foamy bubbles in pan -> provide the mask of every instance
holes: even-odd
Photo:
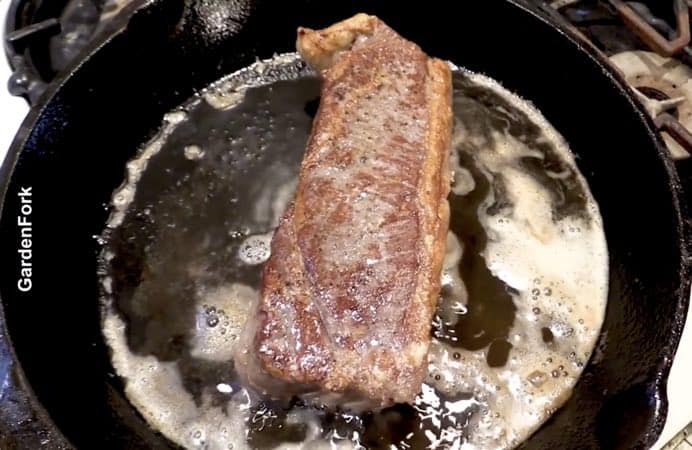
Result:
[[[454,75],[455,124],[451,164],[453,184],[450,196],[451,217],[438,311],[431,326],[433,341],[429,362],[429,373],[414,404],[396,406],[377,413],[355,415],[312,408],[295,401],[288,404],[266,401],[238,383],[231,358],[259,285],[261,266],[269,256],[271,235],[292,195],[319,94],[319,82],[296,54],[287,54],[257,63],[218,82],[166,117],[159,133],[128,165],[126,181],[114,194],[101,260],[104,336],[111,349],[114,369],[124,381],[126,396],[149,424],[175,443],[190,449],[307,448],[511,448],[522,442],[565,402],[592,352],[603,321],[608,283],[607,251],[600,214],[565,142],[532,105],[518,98],[488,78],[456,69]]]

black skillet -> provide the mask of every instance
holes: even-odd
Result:
[[[212,81],[275,52],[293,51],[297,25],[321,27],[360,11],[377,14],[406,37],[420,44],[427,52],[500,80],[506,87],[533,101],[569,142],[601,208],[610,252],[610,295],[598,362],[590,361],[569,402],[525,444],[525,448],[643,448],[652,445],[660,434],[667,412],[666,381],[686,315],[690,272],[684,208],[678,177],[646,115],[604,62],[570,34],[520,5],[500,0],[464,2],[462,8],[443,1],[410,4],[363,1],[158,0],[136,12],[129,23],[122,21],[110,37],[53,84],[20,129],[2,171],[4,201],[0,226],[0,291],[3,313],[0,324],[0,448],[168,448],[172,445],[146,425],[123,395],[121,382],[114,376],[99,328],[98,287],[96,274],[97,236],[104,227],[110,195],[123,179],[124,164],[159,126],[163,115]],[[32,289],[25,293],[18,289],[21,243],[17,221],[21,212],[21,189],[31,187]],[[230,12],[226,21],[213,20],[221,12]]]

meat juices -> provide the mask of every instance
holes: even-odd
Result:
[[[448,159],[452,121],[450,68],[443,61],[430,58],[416,45],[402,38],[376,17],[360,14],[323,30],[298,29],[297,47],[302,56],[322,74],[321,101],[301,166],[295,198],[282,217],[271,244],[271,257],[264,266],[260,299],[245,328],[235,366],[244,381],[274,399],[300,395],[312,402],[358,409],[375,408],[412,401],[421,388],[431,339],[430,325],[438,295],[449,217],[447,198],[449,190]]]

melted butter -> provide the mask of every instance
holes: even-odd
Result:
[[[474,203],[474,193],[465,187],[460,193],[456,185],[451,197],[453,231],[466,236],[463,255],[448,244],[443,276],[443,292],[438,319],[440,335],[433,343],[430,360],[431,385],[446,396],[470,391],[484,405],[473,430],[462,444],[466,448],[509,448],[523,441],[566,401],[593,349],[604,318],[608,281],[606,244],[599,212],[575,166],[573,158],[561,138],[530,105],[507,93],[493,81],[479,75],[467,74],[455,78],[455,88],[473,83],[488,90],[479,98],[455,97],[456,122],[453,142],[461,154],[451,160],[454,172],[472,172],[476,191],[488,187]],[[470,296],[457,322],[450,321],[447,309],[458,303],[459,278],[450,275],[461,272]],[[486,239],[479,239],[479,232],[469,234],[469,211],[455,208],[459,195],[465,198],[465,208],[473,207]],[[535,168],[547,160],[559,162],[560,177],[546,169],[547,175],[560,181],[546,183],[544,178],[535,176]],[[493,347],[503,347],[502,364],[492,364]],[[478,249],[488,273],[467,253]],[[501,117],[504,126],[478,126],[484,116],[487,124]],[[478,279],[486,280],[483,289],[472,290]],[[464,344],[464,334],[469,327],[474,336]],[[463,273],[476,275],[476,280],[463,277]],[[483,324],[486,317],[493,317],[492,324]],[[501,305],[508,297],[512,305]],[[487,110],[501,107],[500,113]],[[464,260],[472,267],[465,271]],[[472,317],[474,307],[481,312]],[[577,193],[572,191],[578,183],[580,187]]]
[[[287,54],[248,67],[219,82],[165,118],[161,131],[128,165],[128,178],[114,195],[102,256],[103,328],[116,372],[125,380],[125,394],[150,425],[177,444],[190,449],[303,448],[512,448],[525,439],[567,399],[592,351],[603,320],[607,290],[607,254],[599,211],[564,141],[535,109],[488,78],[458,70],[454,74],[455,123],[452,158],[451,231],[447,239],[440,301],[434,323],[428,377],[413,405],[400,405],[375,413],[358,415],[307,408],[299,401],[286,404],[267,402],[237,382],[231,358],[259,283],[261,264],[269,256],[267,242],[291,197],[317,100],[318,82],[297,55]]]

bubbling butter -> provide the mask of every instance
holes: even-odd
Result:
[[[111,349],[114,369],[124,381],[126,397],[152,427],[183,448],[218,450],[261,448],[297,449],[394,447],[401,448],[505,449],[515,447],[533,433],[567,399],[592,352],[604,318],[608,282],[607,249],[599,210],[563,139],[533,106],[486,77],[454,68],[454,100],[455,122],[450,166],[452,171],[451,217],[439,304],[432,328],[429,373],[414,403],[362,415],[320,410],[295,402],[288,405],[267,401],[240,384],[233,369],[232,356],[258,290],[261,265],[269,256],[271,235],[292,196],[320,85],[298,54],[287,54],[257,63],[218,82],[165,118],[161,131],[127,166],[128,178],[114,194],[101,257],[103,333]]]

